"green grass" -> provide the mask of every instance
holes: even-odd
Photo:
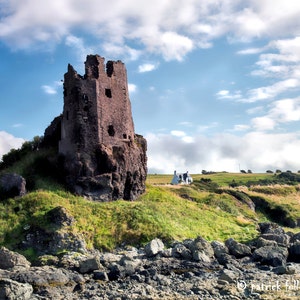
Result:
[[[210,179],[214,182],[221,186],[228,186],[233,180],[239,183],[246,183],[249,181],[254,181],[263,180],[268,178],[272,178],[275,174],[263,173],[252,173],[248,174],[240,173],[232,173],[220,172],[213,174],[191,174],[193,180],[200,180],[201,178]],[[173,177],[173,175],[167,174],[148,174],[147,179],[147,183],[157,185],[170,184]]]
[[[24,238],[25,226],[38,226],[50,230],[44,216],[48,211],[58,206],[64,206],[77,222],[67,230],[82,234],[88,246],[104,250],[110,250],[121,244],[140,246],[157,237],[168,243],[189,238],[195,238],[199,235],[208,240],[218,240],[223,241],[230,237],[240,241],[248,241],[256,237],[258,233],[256,229],[258,222],[271,220],[269,215],[262,211],[253,212],[246,203],[237,198],[239,188],[234,189],[235,193],[228,193],[228,185],[234,181],[243,184],[272,178],[273,174],[244,174],[240,173],[192,174],[194,181],[193,185],[182,185],[174,186],[170,185],[173,175],[148,175],[146,192],[135,201],[130,202],[122,200],[104,203],[91,201],[75,196],[64,190],[63,186],[50,176],[57,170],[50,163],[53,150],[43,150],[29,153],[16,164],[2,172],[15,172],[24,176],[31,184],[31,190],[23,198],[8,199],[0,203],[0,244],[15,248]],[[250,188],[242,187],[243,191],[248,195],[262,197],[272,207],[278,206],[296,221],[299,217],[299,186],[271,185],[273,186],[254,186]],[[35,255],[33,249],[28,249],[25,254],[30,257]]]
[[[130,202],[121,200],[113,202],[104,203],[88,201],[80,197],[76,197],[68,193],[61,191],[55,192],[39,190],[28,194],[22,198],[16,199],[11,199],[5,203],[1,203],[0,210],[0,244],[8,244],[12,247],[23,238],[23,226],[30,225],[48,226],[43,223],[43,215],[52,208],[60,205],[65,207],[76,219],[76,223],[72,229],[73,233],[80,232],[84,237],[89,247],[109,250],[123,243],[134,245],[141,245],[156,237],[160,238],[167,242],[189,238],[194,238],[200,235],[209,240],[217,239],[224,240],[230,237],[243,241],[253,239],[257,234],[254,223],[240,215],[239,211],[247,210],[247,207],[237,208],[235,212],[222,210],[220,206],[224,205],[226,199],[207,200],[211,197],[205,192],[199,193],[197,202],[184,199],[175,193],[160,187],[148,186],[147,191],[138,201]]]

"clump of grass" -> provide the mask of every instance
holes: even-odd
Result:
[[[251,191],[269,195],[288,196],[286,195],[295,194],[297,191],[297,187],[295,186],[287,185],[283,185],[275,184],[277,185],[265,186],[254,186],[249,189]]]

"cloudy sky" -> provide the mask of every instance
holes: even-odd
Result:
[[[61,80],[70,62],[79,73],[84,74],[84,62],[87,54],[99,54],[109,60],[122,60],[126,64],[136,133],[148,138],[148,165],[150,173],[172,173],[175,169],[180,172],[188,170],[192,173],[199,173],[203,170],[239,172],[239,168],[256,172],[279,169],[296,171],[300,169],[300,0],[155,0],[149,1],[127,0],[21,0],[0,0],[0,102],[0,157],[12,147],[18,148],[23,142],[43,133],[54,117],[62,113],[63,101]]]

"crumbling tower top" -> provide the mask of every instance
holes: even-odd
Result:
[[[68,71],[65,75],[64,86],[64,107],[62,127],[62,136],[59,151],[64,154],[75,150],[71,145],[75,146],[80,151],[85,151],[84,149],[101,143],[108,144],[117,144],[121,141],[125,141],[132,140],[134,136],[134,126],[132,118],[131,106],[128,93],[128,89],[127,74],[125,66],[121,61],[108,61],[105,66],[104,58],[97,55],[88,55],[85,64],[85,75],[81,77],[70,64],[68,67]]]

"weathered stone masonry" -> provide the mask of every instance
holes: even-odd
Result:
[[[108,201],[122,198],[128,200],[132,200],[145,191],[145,181],[147,172],[146,141],[141,135],[135,135],[128,89],[127,76],[125,65],[120,61],[108,61],[105,66],[104,59],[98,55],[88,55],[85,64],[85,76],[80,76],[70,64],[64,78],[64,106],[61,124],[61,139],[59,143],[59,153],[65,157],[65,168],[67,172],[67,182],[77,194],[83,195],[96,200]]]

